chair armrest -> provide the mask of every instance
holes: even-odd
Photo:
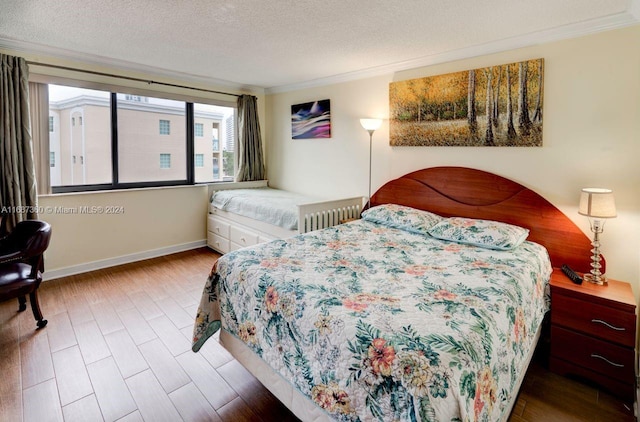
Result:
[[[0,263],[4,263],[16,261],[23,261],[35,256],[40,255],[46,250],[49,242],[51,229],[49,224],[45,222],[36,220],[26,220],[18,223],[10,233],[5,237],[0,239]]]

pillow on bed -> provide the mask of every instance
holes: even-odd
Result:
[[[428,230],[439,222],[443,220],[443,217],[433,213],[405,206],[394,204],[384,204],[366,210],[361,214],[362,219],[411,232],[419,234],[428,234]]]
[[[438,239],[453,241],[485,248],[500,250],[510,250],[515,248],[524,242],[529,234],[529,230],[521,227],[495,221],[474,219],[457,217],[453,217],[442,221],[429,230],[429,234]]]

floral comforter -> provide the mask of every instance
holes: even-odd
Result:
[[[546,250],[535,243],[525,242],[513,251],[497,251],[454,243],[359,220],[354,222],[229,253],[218,260],[206,284],[194,328],[194,352],[221,326],[241,340],[297,389],[339,421],[395,420],[408,421],[492,421],[504,418],[522,372],[536,332],[548,307],[545,291],[551,268]]]

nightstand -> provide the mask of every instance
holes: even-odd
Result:
[[[593,382],[626,401],[633,403],[635,392],[635,367],[636,303],[630,284],[610,279],[605,287],[584,281],[581,285],[573,284],[559,269],[555,269],[551,278],[551,345],[550,370],[563,375],[568,375]]]

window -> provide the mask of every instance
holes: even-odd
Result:
[[[160,135],[170,135],[170,121],[168,120],[162,120],[162,118],[159,122],[159,131]]]
[[[49,131],[50,133],[54,132],[54,118],[53,116],[49,116]]]
[[[204,135],[204,127],[203,123],[195,123],[194,134],[197,137],[203,137]]]
[[[219,168],[219,164],[218,157],[214,157],[213,160],[213,173],[214,179],[219,179],[220,177],[219,173],[220,169]]]
[[[235,108],[194,103],[194,120],[198,122],[194,127],[195,137],[194,141],[195,167],[195,183],[233,180],[235,172],[235,164],[234,141],[221,143],[220,139],[235,138],[235,133],[233,124],[235,120]],[[202,166],[198,166],[198,153],[203,156]],[[202,128],[202,137],[197,134],[199,123]],[[226,167],[220,167],[219,163],[226,163]]]
[[[161,153],[160,156],[160,168],[163,169],[170,169],[171,167],[171,154],[165,153]]]
[[[193,184],[233,179],[235,158],[233,148],[235,144],[235,108],[172,100],[158,97],[136,96],[128,94],[49,84],[49,126],[54,125],[50,137],[50,178],[53,193]]]
[[[118,177],[120,183],[152,183],[172,181],[182,181],[186,183],[188,179],[188,172],[187,167],[192,165],[187,162],[187,135],[186,131],[187,117],[187,106],[185,102],[152,97],[146,97],[148,102],[137,102],[117,101],[117,113]],[[161,164],[169,162],[169,165],[158,167],[158,154],[171,156],[171,160],[166,162],[161,160]],[[183,127],[183,130],[169,130],[172,123],[177,128]],[[125,94],[117,94],[115,99],[120,100],[125,98]],[[160,133],[156,132],[159,123]]]
[[[50,180],[54,193],[60,186],[85,186],[112,183],[111,148],[110,105],[110,92],[57,85],[49,85],[49,121],[55,120],[57,124],[55,132],[49,134],[49,151],[56,153],[57,162],[50,166]],[[75,123],[80,123],[80,113],[92,116],[91,125],[82,128],[74,127]]]

